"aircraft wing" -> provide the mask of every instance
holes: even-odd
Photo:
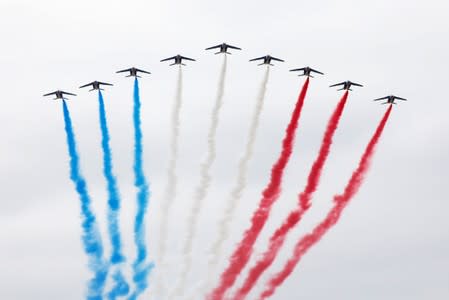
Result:
[[[219,48],[222,46],[220,45],[216,45],[218,46],[212,46],[205,49],[205,50],[209,50]]]
[[[76,94],[71,93],[62,91],[62,94],[71,95],[72,96],[76,96]]]
[[[80,88],[89,87],[87,86],[93,85],[93,82],[86,84],[79,87]]]
[[[151,74],[150,72],[140,69],[138,69],[136,68],[137,71],[142,73]]]
[[[407,99],[395,96],[396,99],[404,101],[407,101]]]
[[[126,69],[118,71],[115,73],[119,73],[128,72],[132,69]]]
[[[53,92],[51,93],[45,94],[42,96],[47,96],[54,95],[58,92]]]
[[[168,61],[176,58],[176,56],[172,56],[174,57],[165,58],[167,59],[162,59],[161,62]]]
[[[310,68],[310,70],[314,72],[319,74],[323,75],[325,74],[317,70]]]
[[[383,97],[372,100],[375,101],[385,100],[389,98],[388,96],[384,97]]]
[[[342,82],[340,83],[335,84],[329,86],[331,87],[335,87],[336,86],[343,85],[346,83],[344,82]]]
[[[272,57],[271,58],[271,59],[276,61],[283,62],[285,61],[283,60],[278,58]]]
[[[251,59],[248,61],[255,61],[260,60],[265,58],[265,56],[261,56],[263,57],[253,58],[255,59]]]
[[[191,61],[195,61],[195,59],[190,58],[182,56],[181,57],[181,58],[187,60]]]
[[[297,69],[293,69],[289,70],[292,72],[297,71],[304,71],[305,68],[298,68]]]
[[[102,82],[97,82],[101,85],[113,86],[113,84]]]
[[[234,46],[230,45],[226,45],[228,46],[226,47],[237,50],[243,50],[241,48]]]
[[[351,82],[352,85],[356,86],[363,87],[363,85],[356,83]]]

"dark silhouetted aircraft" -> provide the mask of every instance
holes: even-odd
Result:
[[[170,66],[177,65],[182,65],[186,66],[182,62],[183,59],[191,61],[195,61],[195,59],[190,58],[179,55],[177,55],[175,56],[161,60],[161,62],[172,60],[174,60],[174,63],[170,64]]]
[[[72,93],[61,91],[62,90],[57,90],[57,91],[43,95],[44,97],[46,96],[55,95],[55,98],[53,100],[61,99],[63,100],[68,99],[63,96],[66,95],[76,96],[77,95]]]
[[[92,86],[92,89],[88,91],[99,90],[103,90],[100,86],[100,85],[113,86],[113,84],[102,82],[97,81],[93,81],[93,82],[80,86],[80,88],[89,87],[87,86]]]
[[[301,76],[314,77],[310,74],[313,72],[317,73],[318,74],[324,75],[325,74],[317,70],[313,69],[309,67],[302,67],[304,68],[300,68],[289,70],[292,72],[297,71],[301,71],[304,73],[297,76]]]
[[[140,77],[138,78],[142,77],[136,74],[139,72],[148,74],[152,74],[150,72],[146,71],[133,67],[132,68],[121,70],[116,72],[116,73],[120,73],[129,72],[129,75],[125,76],[128,77]]]
[[[253,61],[263,60],[263,61],[259,66],[264,64],[273,66],[273,64],[271,64],[272,59],[273,60],[281,62],[284,62],[284,60],[270,56],[271,55],[268,55],[264,56],[256,58],[250,60],[250,62]]]
[[[229,52],[228,53],[228,48],[238,50],[242,50],[241,48],[226,44],[227,43],[222,43],[222,44],[206,48],[205,50],[218,49],[219,49],[219,52],[214,53],[217,54],[223,53],[227,54],[233,54]]]
[[[396,104],[395,101],[396,100],[407,101],[407,99],[399,97],[392,95],[390,95],[385,97],[374,99],[374,101],[386,100],[387,101],[381,104],[389,104],[387,103]]]
[[[363,87],[363,85],[349,81],[345,81],[345,82],[338,83],[330,86],[331,87],[333,87],[342,85],[343,87],[340,89],[337,90],[351,90],[351,86],[353,85],[354,86]]]

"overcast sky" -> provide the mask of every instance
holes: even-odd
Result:
[[[110,1],[0,0],[0,80],[1,84],[0,135],[0,267],[0,299],[83,300],[86,282],[90,277],[80,239],[81,230],[79,201],[68,175],[68,157],[60,102],[42,98],[44,93],[59,89],[77,93],[69,102],[80,154],[82,170],[87,179],[106,249],[109,254],[106,232],[106,191],[102,170],[97,96],[77,87],[95,79],[115,83],[104,92],[110,130],[115,169],[123,201],[121,224],[127,261],[132,261],[135,253],[132,232],[135,198],[133,182],[132,80],[114,73],[121,68],[136,66],[153,72],[140,80],[141,88],[145,170],[153,192],[147,220],[147,237],[150,258],[156,258],[160,203],[165,187],[169,153],[170,114],[175,95],[176,69],[158,60],[178,53],[197,59],[185,68],[178,173],[180,180],[178,197],[171,212],[168,275],[174,285],[183,258],[178,255],[185,236],[186,215],[199,179],[199,166],[205,156],[207,131],[222,58],[203,49],[224,41],[244,49],[229,56],[224,101],[217,136],[217,158],[212,170],[212,185],[199,220],[200,229],[194,243],[194,268],[188,283],[195,287],[206,275],[204,256],[214,235],[226,198],[234,182],[239,158],[244,148],[250,118],[264,69],[248,62],[250,58],[270,54],[286,60],[272,68],[254,154],[249,169],[249,185],[242,198],[222,262],[223,268],[230,252],[249,223],[249,217],[259,201],[261,191],[268,181],[270,169],[280,150],[280,143],[303,79],[287,71],[292,68],[310,65],[326,74],[311,81],[293,154],[285,175],[284,190],[256,246],[258,253],[262,252],[270,234],[295,205],[296,196],[304,186],[307,174],[314,159],[328,118],[340,95],[329,84],[349,79],[366,85],[351,93],[311,212],[291,235],[275,263],[263,277],[249,298],[253,300],[269,277],[280,268],[290,254],[295,241],[322,218],[331,205],[332,196],[342,190],[386,107],[372,103],[372,99],[393,93],[410,100],[395,106],[365,183],[338,223],[321,242],[308,253],[272,299],[323,299],[449,300],[449,172],[449,106],[447,95],[449,59],[449,2],[444,0],[310,1],[235,1],[160,1],[150,0]],[[150,278],[150,285],[157,280],[157,267]],[[152,299],[150,288],[142,299]]]

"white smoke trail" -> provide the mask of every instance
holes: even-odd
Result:
[[[178,145],[180,121],[180,112],[182,104],[182,91],[183,87],[182,82],[182,69],[180,64],[178,72],[176,95],[171,117],[171,130],[170,153],[170,159],[167,174],[167,184],[162,204],[161,213],[160,239],[159,244],[159,249],[158,253],[159,257],[158,261],[159,267],[159,283],[156,291],[157,299],[161,299],[162,292],[165,290],[164,286],[165,284],[163,276],[166,252],[166,247],[168,236],[167,227],[168,229],[168,221],[170,209],[176,197],[177,185],[177,177],[176,172],[178,153]]]
[[[268,65],[259,89],[256,105],[252,117],[245,151],[239,162],[238,169],[237,179],[234,187],[231,191],[223,216],[218,225],[218,230],[215,241],[209,251],[208,272],[206,277],[208,282],[204,287],[208,289],[211,287],[213,274],[222,255],[223,247],[224,242],[229,238],[230,225],[233,219],[239,201],[246,187],[247,181],[247,171],[249,162],[252,157],[261,113],[263,108],[265,96],[269,75],[269,67]],[[207,291],[203,290],[199,295],[203,295]]]
[[[188,217],[186,241],[181,255],[185,258],[185,263],[181,272],[179,283],[175,289],[173,295],[173,299],[177,299],[184,294],[184,290],[186,282],[187,276],[190,272],[192,261],[192,249],[194,236],[196,235],[196,231],[198,216],[209,188],[211,179],[210,170],[215,159],[216,155],[216,133],[219,122],[219,113],[223,104],[223,100],[225,81],[227,66],[227,55],[224,55],[224,57],[220,73],[215,103],[211,115],[211,122],[208,133],[208,144],[206,160],[200,165],[200,182],[195,191],[192,208]]]

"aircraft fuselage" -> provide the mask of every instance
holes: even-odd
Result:
[[[63,99],[64,97],[63,96],[63,92],[61,91],[56,91],[55,93],[56,99]]]

